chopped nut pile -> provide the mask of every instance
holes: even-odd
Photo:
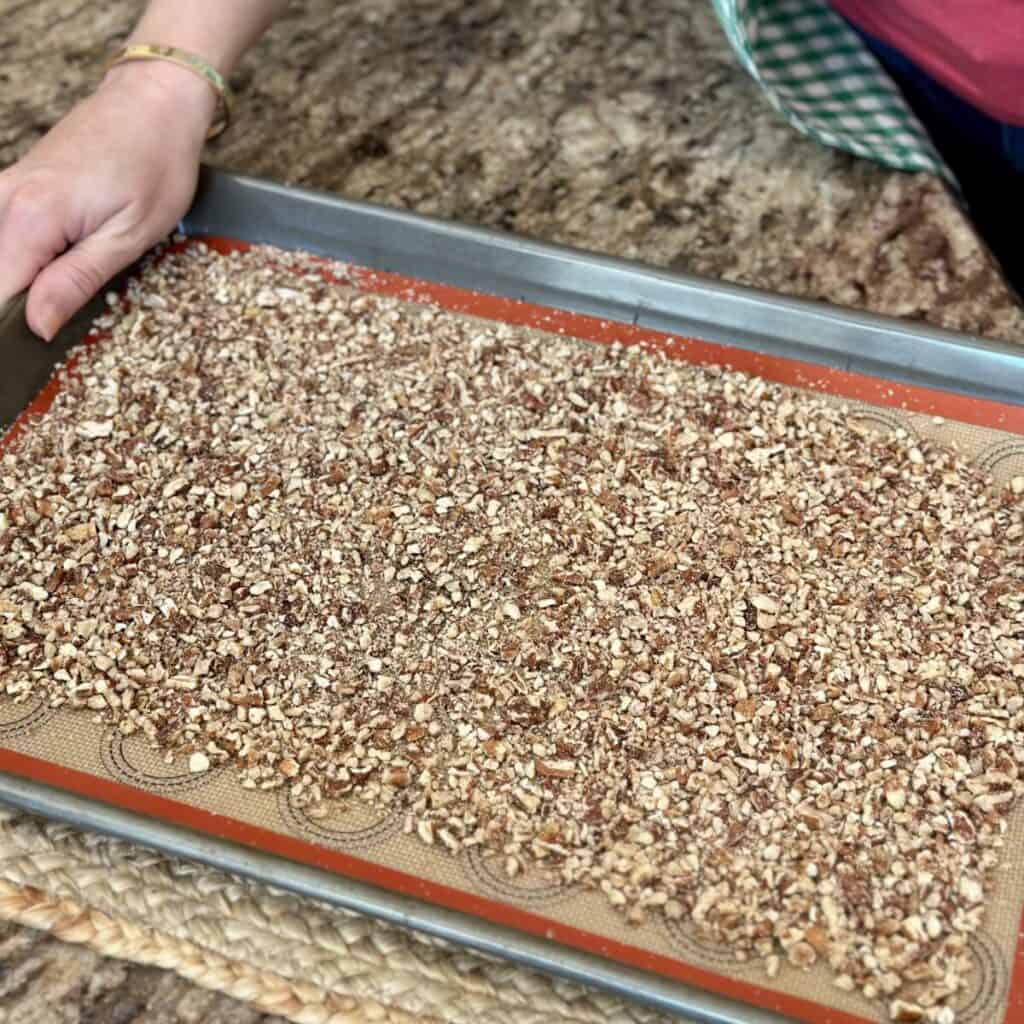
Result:
[[[538,335],[366,295],[323,281],[324,263],[264,248],[223,256],[196,245],[153,264],[99,324],[113,332],[84,357],[50,412],[10,446],[0,466],[0,681],[8,695],[86,709],[184,759],[194,773],[228,764],[248,787],[290,787],[292,801],[320,814],[326,801],[350,796],[402,810],[408,831],[455,851],[478,846],[514,876],[540,866],[568,882],[598,887],[635,922],[660,913],[767,965],[829,963],[841,988],[888,1000],[897,1020],[953,1021],[949,1004],[969,969],[965,940],[979,925],[1024,761],[1024,480],[998,492],[951,451],[866,429],[841,407],[739,374],[695,368],[639,352]]]

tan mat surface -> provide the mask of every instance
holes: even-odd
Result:
[[[0,809],[0,917],[53,933],[61,940],[89,945],[104,954],[171,969],[205,987],[227,993],[264,1011],[305,1024],[432,1024],[435,1020],[460,1024],[538,1024],[549,1021],[570,1024],[660,1024],[664,1017],[600,993],[448,947],[434,940],[125,843]],[[7,1019],[0,1000],[0,1020]]]

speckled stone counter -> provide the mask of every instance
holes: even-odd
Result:
[[[903,316],[995,337],[1024,341],[1024,316],[953,201],[934,180],[883,170],[800,138],[770,110],[735,64],[706,0],[363,0],[299,0],[236,76],[240,94],[235,128],[209,148],[208,160],[229,168],[744,283]],[[139,3],[86,5],[74,0],[8,0],[0,41],[4,60],[0,75],[0,164],[16,159],[94,81],[100,61],[128,28]]]
[[[224,995],[197,987],[172,972],[102,957],[87,947],[61,942],[41,932],[0,921],[0,1020],[7,1024],[215,1024],[286,1024],[282,1019],[260,1013]]]
[[[765,288],[922,320],[952,328],[1024,343],[1023,313],[950,196],[931,178],[893,173],[820,147],[797,135],[772,112],[735,64],[705,0],[298,0],[237,74],[238,114],[232,130],[211,146],[206,159],[223,167]],[[0,0],[0,167],[15,160],[94,83],[103,58],[125,34],[142,5],[124,0],[92,5],[78,0]],[[251,1021],[259,1016],[148,968],[106,964],[92,954],[4,926],[0,938],[0,1019],[14,1021]]]

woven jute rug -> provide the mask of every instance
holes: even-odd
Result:
[[[425,936],[127,843],[0,809],[0,918],[49,932],[62,940],[86,945],[106,955],[173,970],[199,985],[231,995],[260,1009],[305,1024],[536,1024],[559,1021],[565,1024],[660,1024],[668,1018],[610,996],[457,948]]]

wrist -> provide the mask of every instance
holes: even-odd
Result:
[[[161,113],[194,126],[201,137],[205,136],[217,112],[218,98],[213,88],[200,76],[188,69],[167,61],[157,60],[135,60],[116,64],[108,69],[101,82],[99,92],[114,92],[122,96],[130,96],[136,101],[155,106]]]

